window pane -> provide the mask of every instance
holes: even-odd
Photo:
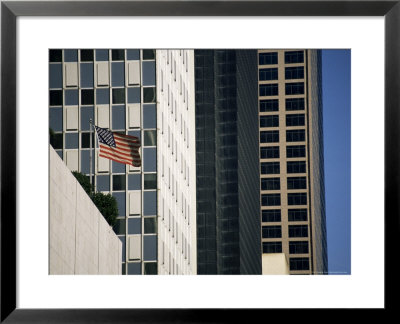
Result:
[[[286,133],[286,141],[289,142],[300,142],[305,141],[305,131],[304,129],[302,130],[287,130]]]
[[[263,242],[263,253],[282,253],[282,243],[280,242]]]
[[[114,232],[118,235],[125,235],[126,231],[126,220],[124,219],[118,219],[117,218],[116,223],[113,227]]]
[[[300,82],[301,83],[286,83],[285,86],[285,94],[287,95],[304,94],[304,83]]]
[[[90,146],[90,132],[86,132],[88,133],[81,133],[81,148],[90,148],[90,147],[94,148],[95,146],[95,136],[93,131],[92,134],[92,146]]]
[[[279,103],[278,99],[271,99],[267,100],[260,100],[260,112],[265,112],[278,111],[279,109]]]
[[[125,192],[117,192],[112,194],[112,196],[116,198],[117,202],[118,210],[119,212],[119,216],[125,216],[126,214],[126,201]]]
[[[290,270],[309,270],[309,259],[307,258],[290,258]]]
[[[144,174],[144,189],[157,189],[157,174]]]
[[[308,242],[304,241],[297,241],[295,242],[289,242],[289,253],[292,254],[307,254],[309,251],[308,246]]]
[[[156,191],[147,191],[143,192],[143,204],[144,202],[143,213],[145,215],[156,215],[157,213],[157,195]]]
[[[62,50],[50,50],[49,53],[49,61],[52,62],[62,62]]]
[[[287,51],[289,52],[285,52],[285,62],[286,64],[297,63],[303,63],[304,61],[304,52],[302,51]]]
[[[280,194],[263,194],[262,197],[262,206],[278,206],[282,203],[281,202]]]
[[[143,99],[144,103],[155,103],[156,101],[156,92],[154,87],[149,87],[151,88],[143,88]]]
[[[84,49],[83,48],[80,52],[80,55],[81,61],[93,61],[93,50],[89,49],[90,50]]]
[[[140,97],[140,89],[139,87],[136,87],[132,88],[128,88],[128,103],[139,103],[141,102]]]
[[[144,146],[156,146],[156,132],[155,130],[152,130],[148,131],[144,131]]]
[[[143,105],[143,127],[146,128],[156,128],[156,105],[152,104],[147,104],[149,105]]]
[[[275,209],[273,210],[262,210],[262,222],[280,222],[281,220],[281,210],[279,209]]]
[[[282,235],[281,230],[281,226],[262,226],[262,238],[280,238]]]
[[[124,60],[125,56],[124,55],[124,50],[112,50],[112,61]]]
[[[128,176],[128,190],[140,190],[141,188],[141,175],[139,174],[131,174],[129,175]]]
[[[260,96],[274,96],[278,95],[278,84],[261,84],[259,87]]]
[[[280,172],[280,163],[278,162],[262,162],[261,165],[261,174],[279,174]]]
[[[50,64],[49,67],[49,84],[50,88],[61,88],[63,87],[62,70],[62,64]]]
[[[144,218],[144,234],[151,234],[156,233],[157,229],[157,227],[156,218]]]
[[[76,107],[79,103],[79,99],[78,90],[66,90],[64,91],[65,101],[65,105],[76,105]]]
[[[285,79],[303,79],[304,77],[304,67],[302,66],[298,67],[286,67],[285,70]]]
[[[288,162],[287,163],[287,173],[305,173],[306,171],[306,162],[304,161],[290,161]]]
[[[125,175],[113,175],[113,191],[117,191],[124,190],[126,189],[125,182]]]
[[[279,148],[278,146],[275,146],[271,147],[261,147],[261,157],[262,159],[273,158],[279,158],[280,153],[279,152]]]
[[[279,190],[280,188],[280,178],[261,178],[261,190]]]
[[[142,71],[143,79],[142,81],[144,86],[151,85],[155,85],[156,74],[155,67],[155,61],[151,61],[147,62],[143,62],[142,65]]]
[[[130,49],[132,50],[127,50],[127,60],[139,60],[140,58],[140,50]]]
[[[49,112],[49,115],[50,119],[49,121],[50,127],[54,132],[63,131],[63,108],[59,107],[61,108],[51,108]]]
[[[49,95],[49,102],[50,106],[61,106],[63,105],[62,90],[50,90]]]
[[[105,88],[107,89],[96,89],[96,104],[109,104],[110,102],[110,97],[109,88]]]
[[[137,263],[128,263],[128,275],[141,275],[142,271],[141,270],[141,263],[135,262]]]
[[[308,226],[306,225],[289,225],[289,237],[307,237],[308,235]]]
[[[67,62],[77,62],[78,60],[78,54],[77,50],[72,50],[72,49],[70,50],[64,50],[64,61]]]
[[[157,275],[157,263],[155,262],[151,262],[153,263],[144,263],[144,274],[147,275]]]
[[[279,125],[279,116],[277,115],[268,115],[266,116],[260,116],[260,127],[278,127]]]
[[[146,60],[155,59],[155,51],[151,49],[145,49],[142,51],[143,55],[143,60]]]
[[[94,103],[94,90],[92,89],[82,89],[81,92],[81,104],[84,105],[93,105]]]
[[[288,212],[288,220],[291,221],[307,221],[307,209],[289,209]]]
[[[93,63],[81,63],[80,66],[81,71],[80,76],[80,83],[81,87],[86,88],[93,88],[94,80]]]
[[[125,63],[121,62],[115,63],[117,62],[113,62],[111,72],[112,70],[112,86],[115,87],[121,87],[125,86]]]
[[[304,126],[305,124],[305,115],[303,114],[288,114],[290,115],[286,115],[286,126]]]
[[[96,179],[97,190],[102,192],[103,191],[110,191],[110,178],[108,175],[104,175],[102,176],[97,176]]]
[[[126,125],[126,121],[125,106],[113,106],[112,109],[112,129],[115,130],[121,130],[125,129]]]
[[[157,260],[157,236],[155,235],[151,235],[147,236],[143,236],[143,258],[145,261],[156,260]]]
[[[304,98],[289,98],[291,99],[286,99],[285,104],[286,102],[286,109],[287,111],[300,110],[304,110],[305,105],[304,102]]]
[[[274,53],[260,53],[259,56],[259,63],[260,65],[264,65],[277,64],[278,62],[278,56],[276,52]]]
[[[142,162],[144,172],[156,172],[157,162],[156,148],[143,148],[143,164]]]
[[[63,135],[62,133],[60,134],[54,134],[54,135],[50,137],[50,143],[54,149],[63,149]]]
[[[119,88],[121,89],[112,89],[112,103],[115,104],[124,104],[125,102],[125,89],[123,88]]]
[[[265,69],[259,69],[259,79],[260,81],[269,80],[278,80],[278,69],[276,68],[269,68]]]
[[[270,143],[279,142],[279,131],[261,131],[260,134],[260,142],[263,143]]]
[[[90,175],[90,150],[81,150],[81,172],[85,174]],[[95,165],[94,163],[95,161],[94,154],[94,150],[92,150],[92,175],[95,169]]]
[[[92,107],[82,107],[80,108],[81,116],[81,130],[90,130],[90,119],[92,119],[92,123],[94,124],[94,108]]]
[[[104,49],[98,49],[100,50],[96,50],[96,61],[108,61],[109,59],[109,51]]]
[[[78,133],[66,133],[65,136],[65,148],[68,149],[78,149],[79,145],[79,140]]]
[[[128,234],[141,234],[142,230],[141,229],[141,218],[128,218]]]

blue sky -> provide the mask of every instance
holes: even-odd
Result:
[[[350,126],[351,108],[351,50],[322,50],[322,68],[324,135],[325,175],[327,233],[328,253],[328,266],[330,274],[351,274],[351,251],[350,247],[351,237],[351,221],[350,217],[351,195],[350,187],[351,171],[350,159],[351,153],[350,140],[351,130]]]

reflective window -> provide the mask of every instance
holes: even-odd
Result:
[[[145,218],[143,219],[144,223],[144,234],[152,234],[157,232],[157,224],[155,216],[150,218]]]
[[[143,205],[144,203],[143,210],[143,214],[146,215],[156,215],[157,213],[157,192],[155,191],[144,191],[143,194]]]
[[[293,242],[289,242],[289,253],[292,254],[307,254],[309,251],[308,246],[308,242],[306,241],[295,241]]]
[[[81,49],[80,52],[80,58],[81,62],[93,61],[93,50],[91,49]]]
[[[268,143],[279,142],[279,131],[261,131],[260,134],[260,142],[263,143]]]
[[[78,149],[79,145],[79,137],[78,133],[66,133],[65,136],[65,148],[68,149]]]
[[[116,61],[123,60],[125,59],[124,50],[118,50],[114,49],[116,50],[112,50],[112,61]]]
[[[304,84],[303,82],[300,82],[296,83],[286,83],[285,86],[285,94],[287,95],[304,94]]]
[[[128,190],[140,190],[141,188],[141,175],[139,174],[131,174],[129,175],[128,176]]]
[[[157,260],[157,236],[155,235],[149,235],[147,236],[143,236],[143,257],[144,261]]]
[[[97,184],[96,182],[97,190],[102,192],[103,191],[110,191],[110,177],[107,175],[98,175],[96,178]]]
[[[109,88],[104,88],[106,89],[96,89],[96,104],[109,104],[110,102],[110,95]]]
[[[280,188],[280,178],[261,178],[261,190],[279,190]]]
[[[281,199],[280,194],[263,194],[262,197],[262,206],[279,206],[281,203]]]
[[[128,234],[141,234],[142,232],[141,227],[142,229],[141,222],[141,218],[128,218]]]
[[[140,87],[135,87],[133,88],[129,88],[127,89],[128,95],[128,103],[139,103],[141,102],[140,91]]]
[[[272,210],[262,210],[262,222],[280,222],[281,220],[281,210],[279,209],[274,209]]]
[[[127,264],[128,268],[128,275],[141,275],[142,271],[141,270],[141,263],[135,262],[137,263],[129,263]]]
[[[124,104],[125,102],[125,89],[123,88],[120,88],[116,89],[112,89],[112,103],[115,104]]]
[[[49,121],[50,127],[53,131],[57,132],[59,131],[63,131],[63,108],[61,107],[59,108],[51,108],[49,112]]]
[[[287,158],[301,157],[305,157],[305,146],[303,145],[298,145],[296,146],[287,146]]]
[[[129,49],[131,50],[127,50],[127,60],[139,60],[140,58],[140,50],[136,49]]]
[[[156,128],[156,105],[154,104],[146,104],[148,105],[143,105],[143,127],[146,128]]]
[[[280,162],[262,162],[261,165],[261,174],[279,174],[280,172]]]
[[[93,105],[94,103],[94,90],[92,89],[82,89],[81,92],[81,104],[84,105]]]
[[[157,275],[157,263],[155,262],[147,262],[149,263],[144,263],[144,274],[147,275]]]
[[[260,112],[265,112],[278,111],[279,109],[279,103],[278,99],[268,99],[264,100],[260,100],[259,104],[260,106]]]
[[[259,69],[259,79],[260,81],[269,80],[278,80],[278,69],[276,68],[268,68],[264,69]]]
[[[147,130],[149,131],[144,131],[144,146],[156,146],[157,139],[156,138],[156,130]]]
[[[125,173],[126,169],[126,168],[125,164],[120,163],[113,161],[112,162],[112,172],[115,173]]]
[[[122,106],[113,106],[112,109],[112,129],[117,130],[121,130],[126,128],[126,120],[125,107],[124,105]]]
[[[126,258],[126,240],[125,236],[118,236],[122,243],[122,262],[125,262]]]
[[[90,174],[90,150],[81,150],[81,172],[85,174]],[[92,150],[92,175],[95,169],[95,161],[94,150]]]
[[[96,51],[96,61],[108,61],[109,59],[109,51],[105,49],[99,49],[97,50]]]
[[[262,159],[275,158],[279,158],[280,155],[279,150],[279,146],[271,146],[267,147],[261,147],[260,149],[261,157]]]
[[[90,148],[90,132],[82,132],[81,135],[81,148]],[[92,142],[91,147],[94,148],[95,146],[95,136],[93,131],[92,134]]]
[[[144,188],[145,190],[152,189],[157,189],[157,174],[144,174]]]
[[[262,84],[260,85],[259,86],[259,95],[262,96],[274,96],[278,95],[278,84]]]
[[[63,101],[62,90],[50,90],[49,95],[49,102],[50,106],[61,106],[63,105]]]
[[[155,51],[152,49],[143,49],[142,52],[143,56],[143,60],[148,60],[155,59]]]
[[[259,65],[266,65],[277,64],[278,62],[278,55],[275,51],[275,53],[259,53]]]
[[[303,79],[304,77],[304,67],[302,66],[298,67],[286,67],[285,70],[285,79]]]
[[[156,101],[156,91],[154,87],[145,87],[147,88],[143,88],[143,102],[146,103],[155,103]]]
[[[290,258],[290,270],[309,270],[309,259],[307,258]]]
[[[77,62],[78,60],[78,51],[76,50],[71,49],[67,49],[65,50],[64,51],[64,61],[67,62]]]
[[[49,84],[50,88],[61,88],[63,87],[62,68],[62,64],[50,64],[49,67]]]
[[[285,103],[286,105],[286,109],[287,111],[300,110],[304,110],[305,106],[304,98],[289,98],[291,99],[286,99]]]
[[[282,243],[280,242],[263,242],[263,253],[282,253]]]
[[[260,116],[260,127],[278,127],[279,125],[279,116],[277,115],[267,115],[265,116]]]
[[[305,124],[305,115],[303,114],[289,114],[287,115],[286,116],[286,126],[304,126]]]
[[[291,221],[307,221],[307,209],[289,209],[288,212],[288,220]]]
[[[82,107],[80,108],[81,120],[81,130],[90,130],[90,119],[92,119],[92,123],[94,124],[94,108],[92,107]]]
[[[82,88],[93,88],[94,83],[93,64],[94,63],[81,63],[80,66],[80,84]]]
[[[288,162],[287,163],[287,173],[305,173],[306,171],[306,162],[304,161],[290,161]]]
[[[289,237],[307,237],[308,235],[308,225],[289,225]]]
[[[111,71],[112,73],[112,86],[115,87],[124,87],[125,85],[125,71],[124,66],[125,68],[125,63],[123,62],[113,62]]]
[[[76,105],[76,107],[79,103],[79,97],[78,90],[66,90],[64,91],[65,101],[65,105]]]
[[[305,141],[305,130],[303,129],[301,130],[287,130],[286,133],[286,141],[289,142],[300,142]]]
[[[306,183],[306,177],[288,177],[287,180],[287,189],[305,189],[307,188]]]
[[[282,235],[281,226],[262,226],[262,238],[280,238]]]
[[[60,134],[55,134],[50,137],[50,143],[54,149],[63,149],[63,135],[62,133]]]
[[[297,63],[303,63],[304,61],[304,52],[302,51],[288,51],[286,52],[285,53],[285,62],[286,64]]]
[[[117,204],[119,213],[119,216],[125,216],[126,214],[126,201],[125,192],[117,192],[112,194],[112,196],[117,200]]]
[[[156,76],[155,61],[150,61],[148,62],[143,62],[142,65],[142,78],[143,76],[142,82],[144,86],[151,85],[155,85]]]
[[[49,50],[49,62],[62,62],[62,50]]]
[[[113,191],[117,191],[126,190],[126,183],[125,185],[126,180],[125,175],[113,175]]]
[[[156,172],[157,162],[156,148],[143,148],[143,164],[142,162],[144,172]]]
[[[114,232],[118,235],[125,235],[126,231],[126,220],[124,219],[117,219],[115,225],[113,227]]]
[[[307,193],[288,193],[288,205],[307,205]]]

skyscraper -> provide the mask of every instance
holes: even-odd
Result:
[[[261,239],[259,179],[258,119],[257,96],[257,51],[225,50],[195,50],[196,159],[197,209],[197,252],[198,274],[261,274]]]
[[[158,201],[159,210],[158,225],[158,234],[159,274],[196,274],[197,270],[196,245],[196,220],[195,141],[194,126],[195,122],[194,105],[194,50],[157,50],[157,67],[158,137],[157,145],[159,154],[158,173],[158,186],[159,190]]]
[[[162,236],[162,241],[158,242],[159,232],[166,233],[162,229],[165,219],[158,223],[158,217],[166,215],[160,208],[160,201],[165,202],[173,213],[173,220],[180,225],[175,230],[174,240],[179,238],[179,246],[168,245],[169,252],[174,253],[174,269],[170,273],[192,273],[195,266],[195,246],[190,240],[195,240],[195,233],[190,233],[190,228],[195,227],[195,217],[191,217],[195,211],[195,196],[189,192],[194,189],[188,183],[194,175],[193,158],[189,153],[194,149],[194,136],[190,130],[194,121],[193,93],[191,89],[193,82],[185,73],[193,76],[193,65],[189,68],[194,55],[182,50],[180,58],[174,53],[174,64],[164,65],[165,52],[160,52],[160,61],[156,60],[156,50],[120,49],[53,49],[49,53],[49,126],[54,134],[51,138],[51,144],[72,172],[76,170],[88,175],[92,173],[97,192],[109,193],[117,200],[119,213],[114,230],[122,242],[122,274],[150,274],[165,273],[163,264],[159,264],[159,245],[166,240],[166,235]],[[112,131],[135,136],[141,139],[140,155],[142,162],[140,167],[118,163],[99,156],[95,135],[91,141],[94,148],[90,149],[90,119],[98,126]],[[170,76],[164,78],[168,85],[179,84],[185,88],[179,93],[179,86],[175,85],[169,94],[175,96],[167,104],[174,102],[172,116],[165,116],[167,122],[171,119],[172,132],[163,131],[157,123],[162,120],[161,113],[166,114],[165,97],[163,91],[157,90],[157,85],[156,75],[164,69],[173,67],[174,79],[172,84]],[[176,174],[172,186],[172,192],[163,185],[164,173],[160,179],[161,159],[168,162],[166,166],[173,166],[172,177]],[[172,125],[178,118],[175,114],[180,114],[179,121],[184,124],[185,133],[179,131],[179,127]],[[176,159],[183,154],[185,169],[177,169]],[[160,108],[157,107],[157,91],[160,95]],[[170,136],[172,136],[172,153],[170,149]],[[177,206],[182,207],[182,213],[178,213]],[[90,156],[92,156],[92,168],[90,168]],[[182,223],[177,221],[183,214]],[[171,196],[177,201],[173,205]],[[168,150],[164,145],[168,140]],[[179,247],[179,256],[175,251]],[[186,66],[184,71],[180,66]]]
[[[290,274],[320,274],[327,273],[327,260],[324,176],[321,79],[321,54],[319,50],[258,50],[259,74],[259,109],[260,151],[262,234],[262,249],[264,258],[271,253],[284,253],[290,269]],[[268,273],[268,269],[263,268],[263,272]]]

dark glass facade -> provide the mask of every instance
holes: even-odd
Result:
[[[258,86],[257,52],[250,50],[195,50],[196,133],[197,235],[197,254],[198,274],[261,274],[261,254],[259,197],[258,136],[258,104],[257,100]]]

